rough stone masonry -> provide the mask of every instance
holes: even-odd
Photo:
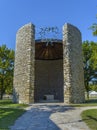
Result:
[[[79,30],[74,26],[68,23],[63,26],[63,40],[59,41],[60,40],[54,41],[53,41],[52,45],[50,44],[47,45],[45,40],[40,39],[39,41],[35,40],[35,27],[33,24],[29,23],[20,28],[17,33],[16,38],[16,47],[15,58],[14,79],[13,98],[14,102],[21,103],[26,103],[26,104],[43,101],[47,101],[46,96],[51,98],[52,97],[53,102],[55,101],[69,103],[81,103],[85,101],[85,97],[84,92],[85,91],[84,84],[83,59],[82,61],[82,45],[81,34]]]

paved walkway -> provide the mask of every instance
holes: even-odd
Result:
[[[27,108],[27,112],[19,118],[16,121],[14,125],[14,126],[11,127],[11,130],[89,130],[89,129],[81,119],[80,114],[83,110],[94,108],[97,108],[97,107],[81,107],[79,108],[69,107],[63,104],[59,103],[44,103],[42,104],[34,104]]]

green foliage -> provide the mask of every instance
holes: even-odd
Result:
[[[96,36],[97,36],[97,24],[95,23],[89,28],[93,31],[93,35]]]
[[[90,90],[96,91],[97,93],[97,84],[93,85],[89,85]]]
[[[90,28],[93,32],[93,35],[96,36],[97,36],[97,23],[93,23],[92,26],[90,26],[89,30]],[[96,13],[96,17],[97,19],[97,15]]]
[[[7,48],[6,45],[2,45],[0,48],[0,99],[2,99],[4,93],[12,93],[12,88],[13,80],[13,76],[14,62],[14,51],[10,49]]]
[[[89,97],[89,93],[88,93],[90,89],[89,87],[89,83],[93,78],[97,78],[97,43],[94,42],[84,41],[82,45],[83,49],[83,55],[84,69],[84,78],[85,86],[87,93],[88,99]]]
[[[81,113],[82,119],[82,120],[86,122],[86,123],[89,127],[90,128],[92,129],[90,130],[97,130],[97,109],[89,109],[91,110],[86,110]]]

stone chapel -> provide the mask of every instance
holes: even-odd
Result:
[[[13,98],[14,102],[21,103],[30,104],[28,103],[43,102],[41,101],[48,102],[53,102],[76,103],[81,103],[85,101],[85,97],[84,92],[85,91],[84,84],[84,74],[83,67],[82,46],[82,41],[81,34],[78,28],[70,24],[66,23],[63,27],[63,39],[56,39],[51,42],[46,41],[48,40],[42,39],[35,39],[35,26],[31,23],[25,25],[19,29],[16,35],[16,43],[15,60],[14,73],[13,94]]]

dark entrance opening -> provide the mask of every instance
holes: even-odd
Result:
[[[61,40],[56,40],[52,42],[48,42],[44,40],[45,41],[37,40],[36,39],[35,48],[35,88],[34,92],[35,102],[45,101],[49,102],[56,101],[63,102],[64,100],[64,92],[63,88],[64,84],[63,75],[63,45]]]

